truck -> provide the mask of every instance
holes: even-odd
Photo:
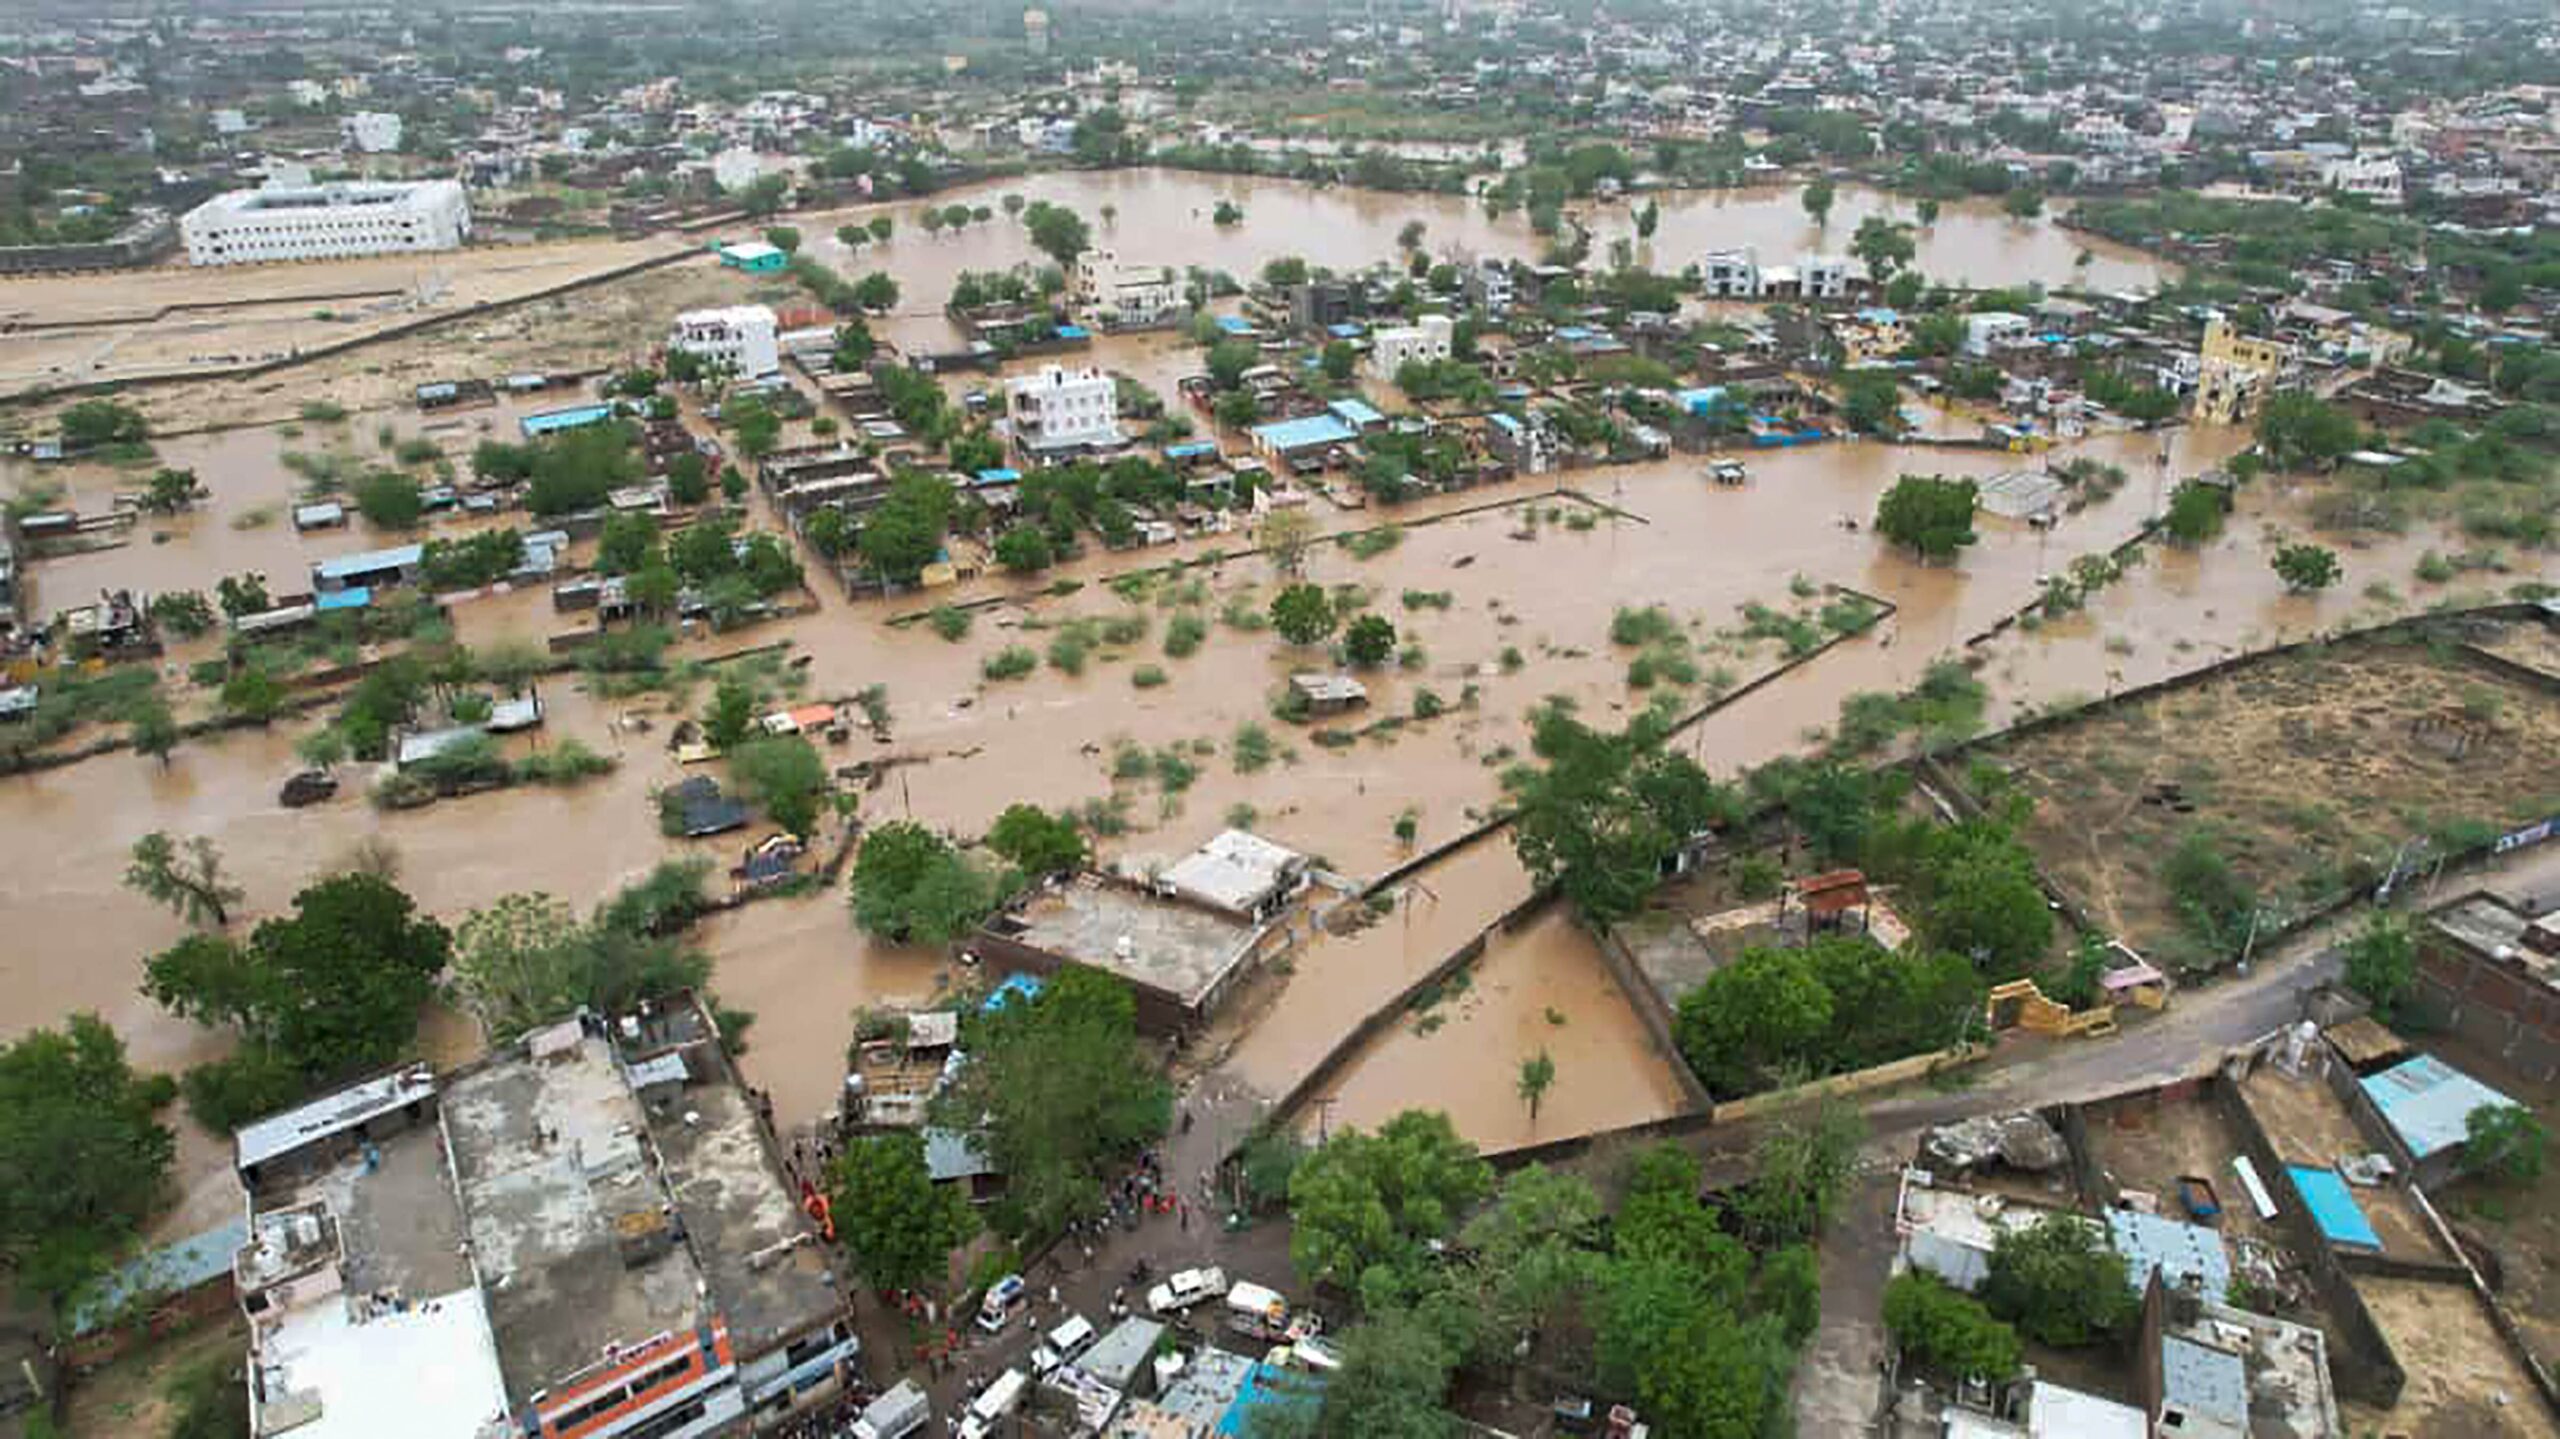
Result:
[[[1224,1299],[1228,1327],[1235,1332],[1257,1339],[1276,1340],[1288,1335],[1289,1307],[1284,1297],[1274,1290],[1249,1281],[1237,1280],[1227,1290]]]
[[[1227,1292],[1228,1282],[1221,1269],[1214,1265],[1177,1272],[1148,1291],[1147,1302],[1151,1313],[1162,1315],[1178,1312]]]
[[[905,1439],[923,1427],[931,1417],[929,1397],[910,1379],[902,1379],[898,1384],[866,1406],[851,1428],[853,1439]]]

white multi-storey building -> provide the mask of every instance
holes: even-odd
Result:
[[[1123,264],[1112,249],[1088,250],[1076,261],[1073,300],[1080,314],[1093,323],[1109,325],[1150,324],[1173,311],[1180,302],[1180,285],[1177,273],[1167,266]]]
[[[180,227],[190,264],[215,265],[455,249],[469,240],[471,220],[464,188],[453,179],[421,182],[337,183],[308,188],[275,187],[224,192],[184,215]]]
[[[677,315],[667,343],[670,351],[684,351],[723,368],[738,379],[755,379],[776,373],[780,369],[776,314],[765,305],[742,305],[685,312]]]
[[[348,115],[341,120],[342,137],[347,146],[367,154],[387,153],[399,149],[404,131],[402,118],[394,112],[367,111]]]
[[[1116,386],[1112,376],[1093,368],[1070,370],[1051,364],[1033,374],[1006,380],[1006,411],[1018,446],[1030,458],[1061,457],[1080,450],[1112,448],[1124,440],[1118,421]]]
[[[1703,293],[1710,298],[1757,299],[1761,292],[1761,277],[1755,249],[1712,251],[1702,261]]]
[[[1447,315],[1424,315],[1414,325],[1376,330],[1372,336],[1371,369],[1379,378],[1391,381],[1402,366],[1410,362],[1431,363],[1449,360],[1452,356],[1454,323]]]
[[[2367,199],[2379,205],[2396,206],[2403,201],[2404,174],[2397,158],[2390,155],[2360,155],[2327,161],[2322,165],[2321,182],[2323,187]]]

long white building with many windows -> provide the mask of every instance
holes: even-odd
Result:
[[[465,189],[453,179],[419,182],[348,182],[309,187],[275,187],[222,193],[185,214],[180,232],[191,264],[212,265],[315,259],[457,248],[469,240],[471,224]]]

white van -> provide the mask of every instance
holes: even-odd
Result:
[[[1096,1334],[1094,1327],[1080,1315],[1071,1315],[1050,1331],[1041,1345],[1033,1351],[1030,1362],[1035,1375],[1045,1376],[1061,1365],[1071,1361],[1095,1340]]]
[[[924,1426],[931,1416],[928,1395],[910,1379],[903,1380],[864,1409],[852,1428],[853,1439],[904,1439]]]
[[[994,1430],[994,1426],[1020,1406],[1029,1388],[1030,1380],[1023,1370],[1010,1368],[985,1388],[971,1405],[959,1431],[963,1439],[983,1439]]]
[[[1215,1266],[1179,1271],[1149,1291],[1147,1301],[1151,1312],[1161,1315],[1182,1310],[1225,1293],[1228,1286],[1222,1270]]]
[[[1027,1283],[1018,1273],[1005,1276],[989,1288],[983,1297],[976,1324],[982,1331],[993,1334],[1003,1330],[1016,1306],[1026,1301]]]
[[[1233,1324],[1259,1336],[1277,1338],[1285,1332],[1288,1321],[1288,1305],[1284,1296],[1269,1288],[1247,1281],[1237,1280],[1229,1287],[1224,1297],[1224,1303]]]

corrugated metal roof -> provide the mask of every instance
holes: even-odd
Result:
[[[2361,1086],[2415,1157],[2422,1160],[2466,1142],[2468,1117],[2477,1108],[2513,1105],[2512,1099],[2429,1055],[2419,1055],[2379,1074],[2360,1079]]]
[[[100,1279],[76,1299],[68,1317],[72,1334],[82,1337],[114,1321],[137,1299],[152,1300],[185,1293],[229,1273],[235,1254],[249,1240],[246,1217],[142,1254]]]
[[[2133,1210],[2114,1209],[2107,1216],[2115,1247],[2127,1259],[2128,1279],[2139,1293],[2155,1268],[2172,1287],[2190,1278],[2202,1281],[2204,1297],[2218,1301],[2227,1299],[2231,1278],[2230,1257],[2220,1234],[2214,1230]]]

